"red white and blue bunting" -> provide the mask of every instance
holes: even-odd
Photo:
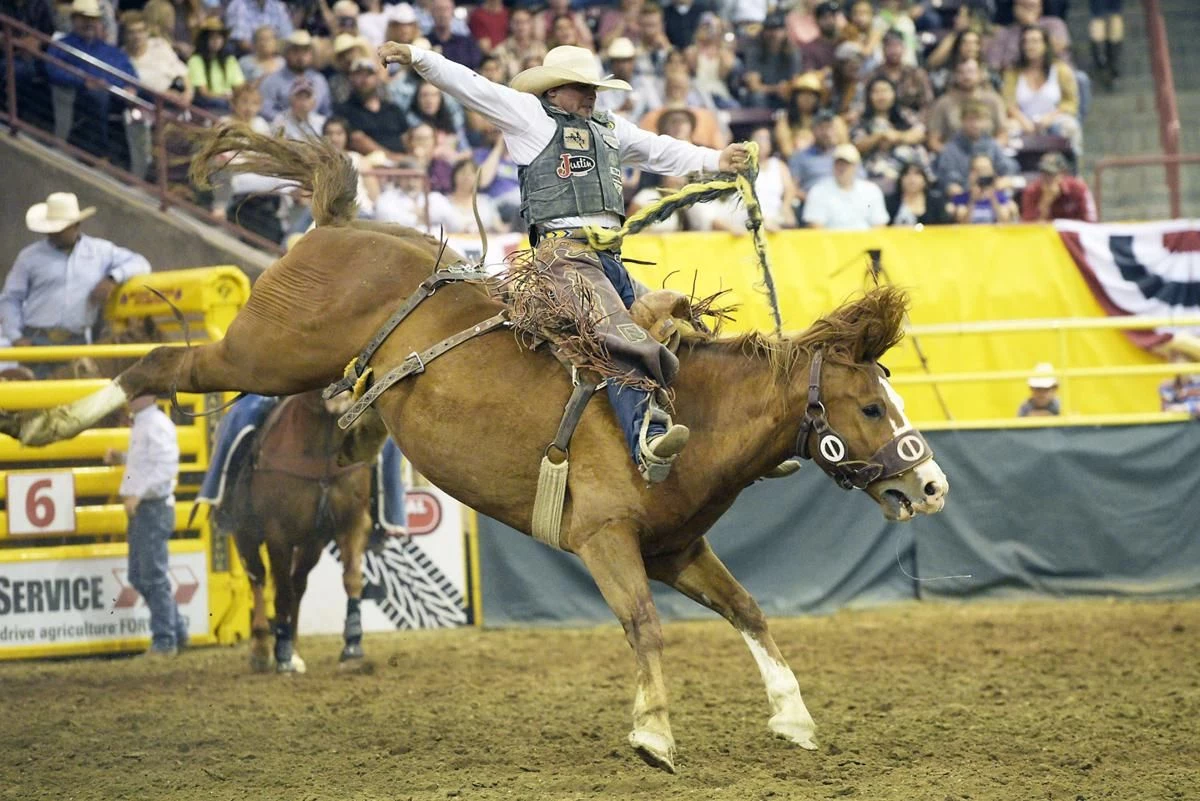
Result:
[[[1093,224],[1059,219],[1055,224],[1063,242],[1098,301],[1108,314],[1117,316],[1200,317],[1200,221],[1176,221],[1130,224]],[[1178,333],[1200,335],[1200,329],[1168,326],[1152,330],[1128,331],[1130,338],[1141,347],[1151,348],[1162,345]]]

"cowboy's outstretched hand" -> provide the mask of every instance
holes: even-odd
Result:
[[[732,143],[720,152],[719,168],[720,172],[741,172],[749,166],[749,153],[745,143]]]
[[[378,49],[377,53],[382,62],[385,66],[392,64],[411,65],[412,61],[412,50],[410,45],[394,42],[387,42]]]

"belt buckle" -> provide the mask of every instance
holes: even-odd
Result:
[[[56,345],[61,345],[66,343],[75,335],[66,329],[60,328],[53,328],[44,330],[47,340]]]

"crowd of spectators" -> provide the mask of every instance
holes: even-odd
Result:
[[[76,0],[51,6],[49,0],[0,0],[4,10],[70,46],[51,53],[86,74],[49,66],[55,128],[62,137],[78,136],[81,120],[88,120],[86,148],[107,157],[114,151],[105,121],[116,113],[112,75],[74,55],[78,51],[150,87],[229,119],[290,137],[328,136],[366,172],[358,193],[364,215],[467,234],[478,226],[468,202],[478,180],[484,226],[493,231],[520,230],[516,168],[495,128],[404,68],[382,69],[373,51],[386,40],[432,48],[500,83],[540,61],[548,49],[565,43],[591,49],[604,71],[630,82],[634,91],[601,93],[596,108],[626,116],[648,130],[714,147],[754,136],[763,154],[758,187],[769,227],[865,228],[885,224],[989,223],[1095,215],[1088,188],[1071,174],[1084,146],[1081,121],[1091,91],[1088,74],[1073,65],[1063,0],[791,0],[677,0],[664,6],[645,0],[546,0],[542,2],[487,0],[471,7],[446,0],[391,3],[380,0]],[[301,199],[260,198],[263,182],[244,175],[213,194],[213,209],[278,242],[310,222]],[[151,170],[149,119],[125,113],[125,160],[139,177]],[[664,224],[684,230],[743,229],[735,208],[684,214]],[[674,183],[629,170],[625,177],[630,209],[650,203]]]

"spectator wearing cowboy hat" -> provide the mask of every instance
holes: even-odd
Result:
[[[802,216],[804,222],[808,227],[840,230],[862,230],[887,225],[890,220],[883,193],[877,184],[859,177],[861,158],[857,148],[851,144],[841,144],[834,149],[834,176],[820,180],[807,194]]]
[[[1017,413],[1019,417],[1059,416],[1061,412],[1060,403],[1057,394],[1058,383],[1054,367],[1050,362],[1037,363],[1027,383],[1032,395],[1020,405]]]
[[[226,47],[228,31],[218,17],[212,17],[205,20],[197,30],[195,38],[195,51],[188,61],[188,75],[195,92],[195,104],[222,113],[230,112],[233,90],[246,82],[237,59]]]
[[[72,32],[50,46],[50,54],[75,69],[68,70],[51,62],[46,63],[47,76],[52,90],[56,136],[65,140],[70,137],[77,117],[87,123],[87,137],[80,137],[78,145],[102,158],[109,158],[108,116],[111,103],[109,85],[119,88],[126,85],[114,72],[136,77],[137,72],[126,53],[102,39],[101,10],[97,0],[76,0],[70,5]],[[57,44],[80,52],[91,60],[85,60],[63,49],[57,48]],[[80,77],[76,71],[85,73],[87,77]]]
[[[304,77],[313,87],[317,113],[327,116],[332,112],[332,103],[330,89],[325,77],[313,67],[313,37],[305,30],[296,30],[286,38],[284,52],[285,66],[277,72],[265,78],[260,87],[264,102],[263,116],[272,120],[289,108],[292,83]]]
[[[635,76],[636,47],[630,39],[625,37],[618,37],[612,41],[605,53],[608,61],[608,71],[615,79],[627,81],[633,88],[628,92],[604,92],[597,95],[596,109],[600,111],[614,112],[631,119],[640,119],[651,109],[656,108],[662,104],[660,93],[655,86],[655,81],[644,76]]]
[[[353,93],[349,78],[350,68],[358,60],[370,58],[374,49],[364,37],[346,33],[340,33],[335,37],[333,45],[334,58],[332,74],[327,79],[333,104],[337,105],[346,102]]]
[[[1086,183],[1081,179],[1070,175],[1067,160],[1061,153],[1051,152],[1042,156],[1038,165],[1040,175],[1027,186],[1021,197],[1021,220],[1027,222],[1047,221],[1059,219],[1069,219],[1096,222],[1097,216],[1094,199]]]
[[[287,7],[282,0],[231,0],[225,10],[224,18],[230,32],[229,36],[237,50],[243,54],[251,52],[253,34],[260,27],[265,25],[272,27],[279,39],[284,39],[293,33],[292,20]]]
[[[26,213],[26,225],[30,231],[47,235],[44,239],[21,249],[0,291],[0,333],[16,346],[78,344],[89,342],[100,312],[113,289],[133,276],[148,273],[151,268],[145,257],[105,240],[83,235],[79,224],[96,213],[94,206],[80,210],[76,195],[69,193],[52,193],[45,202],[34,204]],[[54,364],[29,365],[39,377],[44,377]]]

